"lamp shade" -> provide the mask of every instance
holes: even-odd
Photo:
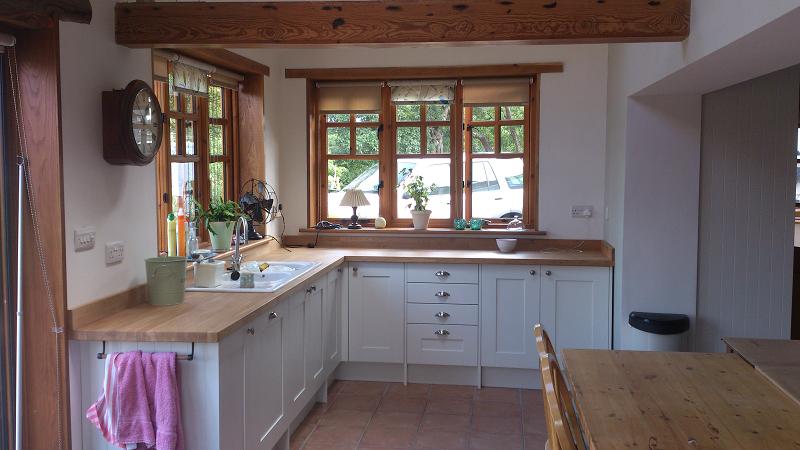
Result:
[[[357,207],[371,205],[362,190],[358,189],[350,189],[352,190],[347,190],[345,194],[340,203],[340,206],[349,207]]]

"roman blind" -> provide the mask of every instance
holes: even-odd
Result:
[[[391,81],[387,84],[391,87],[391,99],[393,103],[410,104],[433,103],[451,103],[455,96],[456,80],[399,80],[397,81]]]
[[[320,112],[329,113],[370,112],[376,112],[381,110],[381,83],[377,82],[351,83],[345,83],[331,82],[329,83],[317,83],[318,91],[318,105]]]
[[[152,59],[153,63],[153,79],[168,82],[170,71],[173,75],[174,88],[195,95],[207,95],[207,85],[211,84],[236,90],[240,82],[244,80],[243,75],[220,68],[171,52],[160,50],[154,50]]]
[[[485,78],[483,79],[466,79],[462,81],[463,87],[463,101],[464,105],[475,106],[505,104],[520,104],[529,102],[531,78]]]

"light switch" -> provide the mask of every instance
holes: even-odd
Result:
[[[106,243],[105,250],[105,260],[106,264],[114,264],[122,262],[124,258],[124,242],[120,241]]]
[[[576,218],[591,218],[593,215],[593,206],[573,206],[571,210],[571,217]]]
[[[95,244],[96,235],[96,231],[94,227],[88,226],[89,227],[78,228],[74,229],[74,248],[76,252],[81,251],[85,251],[94,248]]]

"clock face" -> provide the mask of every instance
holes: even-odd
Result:
[[[159,135],[162,131],[161,113],[156,101],[151,94],[150,89],[140,89],[136,94],[132,106],[132,112],[131,116],[133,136],[136,145],[140,153],[145,157],[152,157],[156,152],[160,143]]]

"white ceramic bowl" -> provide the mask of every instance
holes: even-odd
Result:
[[[517,245],[517,239],[496,239],[496,243],[498,250],[502,253],[512,253]]]

